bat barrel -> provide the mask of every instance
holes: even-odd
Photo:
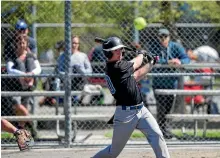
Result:
[[[95,42],[98,43],[102,44],[105,40],[105,39],[97,37],[95,37]]]

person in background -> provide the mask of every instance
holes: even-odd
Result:
[[[62,54],[64,53],[65,49],[65,42],[62,40],[58,41],[54,46],[54,47],[56,51],[55,55],[56,53],[56,58],[57,58]]]
[[[86,74],[92,73],[92,69],[91,64],[89,60],[87,55],[84,53],[80,51],[80,41],[79,36],[74,36],[73,34],[72,39],[72,51],[71,62],[71,66],[75,72],[79,73]]]
[[[37,56],[37,46],[36,42],[32,37],[28,36],[29,31],[27,23],[26,24],[25,20],[24,20],[20,19],[22,20],[18,20],[15,25],[14,35],[6,39],[3,52],[3,57],[6,63],[9,59],[13,59],[12,60],[16,58],[15,51],[16,47],[15,40],[17,36],[22,35],[22,34],[27,35],[28,39],[28,48],[27,48],[29,52],[31,52]]]
[[[18,19],[14,27],[13,33],[9,35],[8,39],[7,37],[4,43],[2,56],[5,62],[6,63],[11,60],[15,60],[17,57],[15,53],[16,51],[16,40],[18,36],[22,35],[28,35],[29,31],[27,23],[22,19],[19,20]],[[27,46],[28,51],[32,53],[36,56],[37,56],[37,46],[36,42],[32,37],[28,36],[27,36],[28,38],[28,48]],[[2,78],[2,82],[1,80],[2,85],[4,85],[4,89],[7,90],[11,90],[11,86],[13,88],[10,84],[7,83],[13,83],[13,78]],[[8,102],[11,102],[11,98],[9,97],[4,97],[4,100]],[[34,104],[34,100],[35,99],[31,98],[30,101],[31,104]],[[4,103],[2,105],[6,103],[4,101]]]
[[[86,74],[90,74],[92,73],[92,69],[91,64],[87,55],[87,54],[84,53],[80,51],[80,40],[79,36],[73,35],[72,36],[72,53],[70,61],[71,63],[71,67],[72,73]],[[72,82],[71,89],[76,91],[83,90],[86,83],[87,85],[88,81],[88,78],[86,77],[76,77],[72,79]],[[65,54],[63,53],[58,57],[57,64],[57,73],[63,73],[65,72],[66,64],[67,64],[65,60]],[[73,102],[77,101],[77,102],[83,97],[73,96],[73,97]],[[60,84],[63,84],[63,81],[61,80]],[[62,87],[59,88],[62,89]]]
[[[80,41],[79,36],[74,36],[73,34],[72,39],[72,47],[71,64],[72,72],[75,73],[87,74],[92,73],[92,69],[91,64],[87,55],[87,54],[84,53],[80,51]],[[83,82],[85,78],[86,77],[80,77],[72,80],[72,90],[82,90],[83,88]],[[57,68],[59,72],[65,72],[65,68],[66,64],[65,59],[65,54],[61,54],[58,58],[57,63]]]
[[[54,55],[57,60],[59,64],[58,63],[58,68],[61,64],[65,64],[61,62],[64,61],[64,56],[63,54],[65,50],[65,44],[63,40],[60,41],[56,42],[54,46],[55,50],[55,55]],[[60,86],[58,82],[60,82],[60,79],[58,78],[54,78],[54,77],[52,78],[47,78],[46,80],[42,81],[43,83],[43,89],[49,91],[56,91],[60,90]],[[54,106],[57,102],[55,97],[44,97],[39,101],[39,105],[42,106],[46,105],[49,106]],[[55,69],[55,73],[57,73],[57,66]]]
[[[193,60],[197,62],[198,62],[202,63],[200,62],[213,63],[220,62],[219,53],[213,48],[207,45],[202,45],[204,46],[200,46],[193,50],[191,49],[187,49],[187,53],[191,60]]]
[[[187,51],[187,53],[190,58],[192,63],[220,63],[219,53],[213,48],[207,45],[202,45],[204,46],[200,46],[193,50],[189,48],[185,50]],[[185,79],[184,85],[184,89],[189,90],[196,90],[211,89],[211,87],[210,83],[214,82],[214,77],[212,76],[198,76],[191,78],[187,77],[183,78]],[[201,95],[197,95],[193,98],[195,106],[197,108],[201,106],[206,102],[208,103],[207,113],[209,114],[211,110],[211,100],[212,97],[205,97]],[[196,72],[205,73],[213,73],[214,71],[212,68],[208,67],[206,68],[201,68],[196,70]],[[192,97],[188,96],[185,97],[185,101],[187,104],[191,104],[191,101]],[[207,84],[210,86],[205,86]]]
[[[30,52],[30,50],[28,47],[28,36],[24,34],[20,34],[22,35],[17,36],[15,42],[16,40],[16,48],[14,54],[15,52],[16,57],[13,61],[13,59],[8,60],[7,65],[7,73],[10,74],[15,74],[26,75],[24,74],[36,75],[41,73],[41,68],[39,62],[34,54]],[[18,78],[14,78],[10,83],[11,88],[9,89],[12,91],[32,91],[35,89],[36,85],[36,80],[32,77],[20,77]],[[12,103],[15,110],[15,114],[25,116],[29,115],[29,113],[27,109],[27,104],[28,106],[30,97],[27,97],[16,96],[12,97]],[[19,122],[19,126],[23,129],[26,124],[26,122]],[[33,131],[33,136],[35,136],[36,132],[37,131]],[[28,121],[28,125],[30,125],[29,123]]]
[[[152,53],[157,56],[158,56],[159,60],[157,60],[158,65],[159,64],[164,64],[173,65],[177,66],[183,64],[187,64],[191,61],[187,55],[183,46],[178,43],[174,42],[170,40],[170,32],[165,28],[160,28],[158,32],[157,37],[159,41],[158,49],[157,49]],[[174,100],[174,95],[162,95],[154,94],[155,96],[157,108],[157,117],[159,125],[162,131],[165,138],[168,139],[172,139],[173,135],[170,130],[168,123],[165,116],[169,113],[172,107]],[[176,77],[168,77],[164,76],[166,77],[153,77],[152,87],[154,90],[157,89],[176,89],[177,87],[178,78]],[[172,68],[166,67],[162,67],[158,68],[154,68],[151,72],[158,73],[165,73],[174,72]]]

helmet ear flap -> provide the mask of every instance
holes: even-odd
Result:
[[[113,54],[111,51],[105,51],[103,50],[104,53],[107,58],[110,59],[112,58]]]

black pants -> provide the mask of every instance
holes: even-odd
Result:
[[[170,111],[172,107],[174,99],[174,95],[155,95],[156,102],[157,108],[157,120],[160,127],[163,133],[167,132],[168,130],[169,132],[169,123],[168,123],[166,118],[166,114],[170,113]]]

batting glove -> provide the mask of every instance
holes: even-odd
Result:
[[[153,65],[157,64],[156,63],[156,58],[148,54],[144,57],[147,59],[148,63],[152,64]]]

